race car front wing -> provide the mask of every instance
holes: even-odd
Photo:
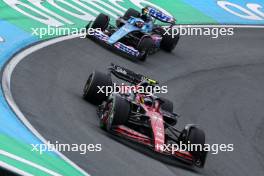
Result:
[[[119,42],[117,42],[114,44],[113,45],[108,43],[109,36],[104,33],[104,32],[97,30],[96,30],[93,35],[89,35],[89,37],[97,40],[102,42],[107,45],[116,49],[128,55],[133,57],[138,58],[142,57],[144,53],[142,53],[133,47],[132,46],[128,46],[123,43]]]
[[[164,150],[163,152],[159,152],[154,149],[153,145],[153,141],[148,137],[134,130],[123,125],[120,125],[113,129],[113,131],[115,134],[120,136],[139,143],[151,148],[153,148],[153,150],[164,155],[165,155],[177,158],[183,161],[190,163],[194,162],[194,159],[191,153],[187,151],[180,151],[182,150],[172,152]]]

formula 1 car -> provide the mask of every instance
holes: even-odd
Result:
[[[121,17],[116,20],[116,26],[109,24],[110,19],[107,15],[100,13],[95,20],[96,21],[91,22],[86,26],[87,30],[90,28],[97,29],[95,33],[91,34],[87,34],[87,38],[95,40],[99,42],[105,46],[108,46],[114,50],[119,51],[127,56],[138,59],[142,61],[145,61],[148,55],[157,52],[160,48],[166,51],[171,52],[175,48],[177,44],[179,39],[179,35],[174,36],[170,35],[176,20],[172,17],[152,7],[149,6],[142,9],[142,13],[139,12],[131,8],[127,10],[125,14]],[[156,20],[167,24],[168,35],[163,26],[156,24]]]
[[[111,75],[112,75],[133,85],[146,87],[158,85],[157,81],[136,73],[123,67],[112,64],[109,68],[109,73],[107,74],[95,71],[90,75],[84,87],[83,98],[91,103],[98,105],[98,114],[100,121],[100,127],[110,133],[141,144],[150,148],[159,153],[180,159],[190,164],[200,167],[204,166],[206,159],[207,152],[202,149],[189,151],[185,150],[174,150],[173,146],[183,144],[194,144],[203,147],[205,143],[205,133],[197,125],[189,124],[181,131],[175,128],[179,116],[173,112],[173,103],[167,99],[143,93],[123,91],[119,92],[113,92],[107,96],[106,91],[109,86],[113,86]],[[123,82],[121,87],[124,87]]]

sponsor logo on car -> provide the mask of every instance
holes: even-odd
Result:
[[[117,42],[114,46],[120,50],[128,54],[135,56],[139,56],[139,54],[140,54],[138,50],[136,50],[132,47],[127,46],[124,44],[120,42]]]
[[[158,10],[150,7],[148,8],[149,10],[149,14],[154,17],[161,20],[162,21],[169,22],[173,22],[174,20],[174,18],[165,14]]]

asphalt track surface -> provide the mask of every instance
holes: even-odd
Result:
[[[208,37],[182,37],[176,49],[171,54],[163,52],[150,56],[145,63],[127,60],[99,46],[90,40],[82,39],[74,39],[55,44],[30,55],[18,64],[13,75],[11,85],[11,91],[18,106],[34,127],[48,140],[53,142],[82,144],[83,143],[102,144],[102,152],[90,152],[85,155],[81,155],[77,152],[64,152],[64,154],[90,174],[96,176],[132,176],[136,175],[145,176],[176,176],[206,175],[241,176],[252,175],[259,176],[264,175],[264,113],[264,33],[263,29],[240,29],[235,31],[235,35],[231,37],[222,37],[214,40]],[[179,162],[168,160],[141,147],[127,142],[116,140],[100,129],[95,107],[81,99],[83,86],[89,74],[95,69],[102,71],[112,62],[127,67],[135,71],[159,80],[164,85],[168,85],[169,93],[163,96],[173,100],[175,112],[182,114],[178,127],[182,128],[185,123],[198,123],[206,132],[207,142],[211,144],[233,143],[235,151],[231,152],[220,152],[216,155],[209,154],[205,169],[187,167]]]

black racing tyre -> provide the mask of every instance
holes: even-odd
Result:
[[[122,125],[126,123],[130,112],[130,105],[128,101],[117,95],[116,96],[115,95],[111,101],[112,105],[111,113],[107,121],[107,129],[108,131],[112,129],[113,127],[118,125]]]
[[[154,44],[155,46],[154,42],[151,37],[147,36],[143,36],[139,42],[137,48],[142,54],[144,52],[145,53],[140,59],[141,61],[145,61],[151,50],[152,48],[153,50]]]
[[[134,17],[139,18],[141,15],[141,13],[136,10],[132,8],[129,8],[125,13],[123,17],[126,21],[127,20],[131,17]]]
[[[111,86],[112,86],[112,83],[111,76],[97,71],[94,71],[89,77],[85,85],[83,92],[83,98],[88,101],[96,105],[98,105],[100,104],[107,99],[106,91],[106,87]],[[100,89],[97,87],[103,87],[104,85],[103,91],[105,92],[99,91]]]
[[[160,48],[164,50],[164,51],[171,52],[173,51],[171,50],[174,50],[179,40],[180,36],[179,34],[175,36],[170,35],[172,34],[173,27],[172,27],[168,30],[170,31],[168,35],[165,31],[166,30],[163,30],[162,35],[163,38],[162,39],[160,46]]]
[[[91,27],[91,28],[96,29],[98,28],[102,30],[103,31],[108,27],[110,19],[109,16],[106,15],[102,13],[100,13],[96,18],[93,23]]]
[[[117,18],[116,23],[117,28],[121,28],[124,24],[123,21],[122,23],[120,19],[118,19]]]
[[[187,136],[187,140],[186,142],[190,141],[190,144],[201,144],[199,145],[204,146],[205,142],[205,135],[204,131],[200,129],[197,127],[192,127],[189,132],[189,135]],[[197,165],[199,167],[203,167],[205,163],[207,152],[202,150],[200,151],[190,151],[190,153],[194,156],[195,160],[195,165]]]
[[[164,98],[160,98],[163,102],[161,105],[161,109],[162,109],[171,113],[173,113],[173,102],[169,100]]]

